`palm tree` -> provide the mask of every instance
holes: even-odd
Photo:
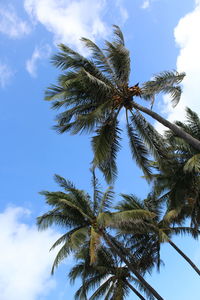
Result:
[[[116,239],[109,234],[107,230],[111,224],[123,218],[123,215],[127,215],[127,212],[124,213],[114,214],[109,211],[109,208],[113,199],[113,192],[110,186],[104,194],[98,188],[98,182],[93,172],[93,201],[89,194],[76,188],[72,183],[57,175],[55,178],[61,187],[64,188],[65,192],[50,192],[46,191],[41,193],[46,197],[46,203],[53,207],[50,211],[39,217],[38,216],[37,222],[39,229],[43,230],[55,224],[61,226],[69,230],[53,244],[52,249],[59,245],[63,244],[58,253],[54,261],[52,269],[52,274],[59,263],[69,255],[81,247],[85,242],[89,242],[90,254],[90,263],[94,264],[97,258],[97,250],[100,245],[102,239],[120,258],[127,266],[130,271],[134,274],[141,283],[147,289],[159,300],[164,300],[146,281],[137,269],[136,261],[130,260],[130,254],[121,246],[117,243]],[[141,218],[152,218],[152,213],[139,210],[130,213],[132,219]]]
[[[121,212],[124,211],[138,210],[140,209],[155,213],[154,219],[144,220],[144,219],[139,222],[137,221],[129,219],[128,223],[125,219],[118,225],[122,232],[129,235],[128,245],[132,245],[131,248],[137,250],[133,254],[140,257],[140,260],[143,256],[144,258],[149,257],[150,253],[157,253],[157,261],[154,256],[154,262],[157,262],[158,267],[160,264],[159,253],[160,249],[160,245],[165,242],[169,243],[190,265],[200,276],[200,271],[198,267],[173,243],[171,239],[172,235],[176,234],[189,234],[196,238],[197,238],[200,232],[194,228],[183,226],[179,226],[183,224],[179,224],[176,227],[176,223],[180,223],[180,220],[177,214],[174,214],[174,211],[168,211],[162,217],[161,204],[153,193],[150,193],[146,199],[143,202],[133,195],[122,194],[123,200],[116,206],[117,210]]]
[[[161,195],[160,201],[167,201],[168,209],[178,216],[180,220],[184,220],[189,217],[191,220],[191,226],[199,229],[200,221],[200,155],[197,150],[192,147],[182,139],[169,130],[166,134],[166,144],[168,144],[168,152],[171,158],[170,160],[156,162],[153,166],[157,168],[158,173],[152,176],[154,183],[154,190]],[[195,138],[200,140],[200,120],[197,114],[187,107],[186,112],[187,120],[185,124],[177,120],[176,124],[186,132],[187,132]]]
[[[102,170],[108,182],[111,182],[115,177],[117,173],[116,158],[117,153],[120,147],[120,136],[121,130],[119,126],[119,118],[120,112],[124,111],[126,116],[127,132],[133,157],[146,175],[151,177],[151,170],[149,164],[148,155],[149,149],[159,160],[166,156],[166,152],[162,144],[162,138],[140,113],[140,111],[150,116],[172,130],[176,134],[185,140],[196,149],[200,151],[200,141],[196,139],[176,125],[171,123],[155,112],[135,101],[136,97],[149,100],[153,103],[155,95],[160,92],[170,94],[174,106],[179,101],[181,94],[181,89],[179,85],[185,75],[184,73],[171,72],[167,71],[154,76],[151,80],[143,83],[140,87],[138,83],[132,84],[129,83],[130,68],[130,57],[129,52],[125,45],[123,34],[118,26],[114,26],[114,34],[115,38],[113,42],[106,41],[105,50],[102,50],[94,43],[90,39],[82,38],[82,42],[91,52],[91,58],[87,58],[63,44],[59,46],[61,51],[53,57],[53,64],[62,70],[63,74],[58,79],[58,85],[53,85],[46,91],[46,100],[54,101],[52,107],[55,109],[65,108],[57,117],[57,125],[54,127],[61,133],[69,131],[73,134],[85,132],[96,132],[96,136],[92,137],[92,145],[94,153],[94,157],[93,164]]]
[[[143,292],[148,299],[153,300],[154,298],[149,292],[149,291],[142,286],[136,277],[131,276],[130,272],[127,267],[122,265],[118,257],[114,255],[111,249],[103,247],[99,248],[97,255],[97,260],[95,264],[91,265],[90,262],[89,248],[86,243],[82,248],[78,250],[75,256],[78,262],[71,270],[69,273],[69,277],[72,284],[79,276],[82,280],[82,285],[77,291],[75,295],[75,299],[79,300],[83,299],[87,299],[87,295],[90,290],[96,290],[89,299],[94,300],[103,297],[108,300],[115,299],[123,300],[130,290],[137,295],[139,299],[144,300],[146,299],[143,296],[138,290],[139,289]],[[133,282],[136,288],[130,283]]]

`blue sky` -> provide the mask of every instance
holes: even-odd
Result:
[[[111,38],[113,24],[118,24],[123,30],[127,46],[131,52],[132,64],[131,83],[142,82],[149,79],[154,74],[163,70],[177,69],[181,71],[185,71],[187,75],[183,82],[183,93],[181,101],[176,109],[171,109],[168,97],[159,97],[154,108],[170,120],[184,119],[184,107],[189,106],[200,113],[199,98],[200,59],[199,61],[200,45],[199,29],[200,25],[200,1],[186,0],[169,0],[95,0],[83,0],[79,1],[65,0],[37,0],[11,1],[0,1],[0,99],[1,103],[0,116],[1,140],[0,173],[1,185],[0,220],[1,233],[0,238],[1,255],[0,260],[0,300],[54,300],[73,299],[73,293],[76,287],[71,287],[67,279],[67,273],[72,263],[71,257],[61,265],[53,277],[49,276],[54,253],[49,253],[50,246],[60,234],[57,228],[39,234],[35,226],[35,218],[47,210],[42,197],[37,193],[42,190],[58,190],[52,176],[56,173],[73,181],[78,186],[89,191],[90,187],[89,163],[92,159],[89,136],[81,136],[59,135],[50,128],[54,125],[55,111],[50,111],[50,104],[43,101],[45,88],[55,82],[58,72],[50,63],[50,56],[57,51],[56,45],[62,42],[85,53],[79,41],[81,36],[89,37],[102,46],[102,40]],[[197,276],[175,252],[164,244],[162,252],[165,265],[159,275],[155,272],[149,280],[166,300],[199,300],[200,289]],[[131,192],[141,197],[145,196],[149,188],[132,160],[126,139],[118,157],[119,175],[116,185],[116,194],[122,192]],[[196,263],[200,265],[199,243],[186,237],[173,239]],[[159,124],[155,124],[158,130],[163,130]]]

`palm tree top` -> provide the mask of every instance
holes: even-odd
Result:
[[[81,39],[83,43],[90,51],[91,55],[87,58],[63,44],[59,44],[60,52],[53,56],[52,61],[55,66],[61,69],[62,73],[58,79],[58,85],[53,85],[49,87],[46,93],[46,100],[53,101],[52,108],[64,110],[57,116],[57,124],[55,127],[60,133],[67,132],[74,134],[86,132],[96,132],[92,139],[92,146],[94,154],[93,165],[102,171],[108,183],[113,182],[117,175],[116,157],[120,147],[121,131],[119,120],[119,113],[123,110],[125,111],[127,127],[127,132],[132,155],[136,162],[142,169],[145,175],[150,178],[151,174],[151,169],[149,159],[149,153],[153,154],[156,158],[163,159],[166,155],[161,137],[156,131],[139,112],[135,99],[141,97],[153,103],[155,94],[161,92],[170,94],[174,104],[180,100],[181,90],[179,84],[186,74],[173,71],[163,72],[155,76],[150,80],[140,86],[137,82],[130,84],[129,79],[131,67],[130,56],[128,49],[126,48],[123,35],[119,27],[114,25],[114,41],[105,41],[105,47],[102,51],[94,42],[86,38]]]

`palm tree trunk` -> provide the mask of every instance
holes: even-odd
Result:
[[[132,104],[134,108],[139,110],[147,114],[162,124],[166,127],[170,129],[178,136],[182,138],[189,144],[196,149],[200,151],[200,141],[196,139],[176,125],[172,123],[165,119],[161,116],[155,112],[145,107],[140,105],[137,103],[133,101]]]
[[[196,265],[191,261],[189,257],[182,252],[171,240],[168,240],[169,244],[184,258],[197,273],[199,275],[200,275],[200,271]]]
[[[132,263],[128,260],[120,247],[114,242],[113,241],[113,237],[103,231],[102,230],[102,234],[104,239],[110,248],[114,250],[115,252],[122,260],[127,266],[129,269],[138,279],[154,296],[156,299],[160,300],[164,300],[156,291],[140,274],[136,269]],[[123,250],[125,250],[124,247]]]
[[[125,284],[128,285],[129,288],[137,295],[139,299],[143,300],[147,300],[132,286],[128,281],[129,280],[124,280]]]

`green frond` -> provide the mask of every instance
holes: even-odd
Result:
[[[107,53],[109,61],[114,71],[115,75],[115,79],[117,83],[118,86],[121,87],[127,85],[128,85],[130,73],[130,57],[128,49],[127,49],[121,44],[113,43],[106,41],[106,48],[105,50]]]
[[[110,226],[112,223],[112,215],[113,217],[112,213],[106,212],[102,212],[98,214],[97,219],[97,223],[101,228],[105,228]]]
[[[131,150],[133,159],[137,161],[136,162],[138,165],[143,171],[147,178],[151,178],[151,172],[150,163],[148,157],[148,151],[146,148],[146,147],[141,139],[138,135],[136,131],[131,125],[127,123],[127,132],[129,139],[129,143]]]
[[[111,282],[110,287],[107,292],[105,296],[105,299],[103,300],[111,300],[112,298],[112,297],[115,287],[114,283],[112,283]]]
[[[119,139],[120,141],[120,130],[118,127],[118,122],[115,120],[107,120],[107,122],[103,125],[96,131],[97,135],[92,138],[92,146],[94,154],[93,165],[99,167],[100,169],[103,173],[107,181],[108,182],[112,182],[115,178],[117,174],[116,157],[118,152],[120,148]]]
[[[63,243],[65,243],[69,242],[69,239],[70,241],[72,234],[73,236],[73,233],[81,229],[83,227],[77,227],[69,231],[63,235],[51,246],[50,251],[54,249],[59,245]]]
[[[70,283],[73,284],[74,284],[76,279],[79,278],[81,278],[85,269],[85,264],[84,262],[80,262],[73,266],[68,274],[68,278],[70,279]]]
[[[80,228],[73,232],[70,236],[70,242],[73,248],[77,248],[81,246],[87,239],[88,241],[89,235],[88,229],[87,227],[83,227],[81,228]]]
[[[186,110],[187,124],[189,125],[190,131],[192,136],[198,139],[200,139],[200,120],[196,112],[192,111],[191,109],[187,107]]]
[[[113,71],[109,63],[108,59],[103,52],[95,43],[90,40],[86,38],[82,38],[81,40],[85,45],[88,49],[92,51],[92,57],[94,61],[96,66],[101,69],[102,72],[107,74],[107,75],[112,82],[113,80]]]
[[[164,229],[159,229],[158,233],[159,237],[159,241],[160,243],[164,243],[169,241],[169,237],[168,236],[163,230]]]
[[[178,209],[173,209],[169,211],[164,215],[163,220],[165,222],[169,224],[174,222],[179,215],[180,213],[180,208],[176,208]]]
[[[85,210],[80,207],[69,201],[65,199],[60,199],[61,204],[62,203],[68,207],[73,208],[73,209],[78,211],[85,219],[86,220],[90,220],[90,221],[92,220],[92,216],[87,214],[88,213],[86,213],[83,211]]]
[[[57,268],[60,263],[71,253],[72,250],[73,252],[73,247],[72,249],[71,244],[70,242],[66,242],[61,248],[57,254],[53,263],[52,269],[51,272],[52,276],[54,274],[55,268]]]
[[[113,25],[114,30],[115,40],[117,44],[121,44],[121,45],[125,46],[124,37],[122,32],[119,26],[115,25]]]
[[[86,71],[87,70],[82,69],[81,72],[83,72],[82,77],[83,75],[85,84],[89,84],[87,85],[91,87],[90,88],[96,89],[96,93],[101,94],[108,96],[105,98],[108,98],[112,96],[113,94],[114,86],[112,86],[109,82],[109,85],[106,81],[106,83],[102,80],[93,75]]]
[[[129,210],[140,209],[145,209],[144,205],[140,199],[136,196],[132,194],[123,194],[119,195],[123,198],[123,200],[118,202],[117,206],[115,206],[115,210],[116,209],[119,211]]]
[[[92,176],[92,180],[93,196],[93,208],[94,214],[98,213],[99,205],[101,201],[103,193],[100,189],[101,188],[97,178],[96,177],[95,172],[95,168],[91,168]]]
[[[172,104],[173,109],[179,102],[181,97],[182,92],[182,88],[179,86],[166,86],[166,87],[162,89],[162,92],[166,94],[169,94],[171,98]]]
[[[166,143],[162,136],[158,133],[154,127],[137,111],[137,112],[132,115],[131,119],[134,125],[144,142],[145,142],[146,146],[150,151],[155,158],[159,161],[168,158],[167,150],[166,147]]]
[[[100,286],[93,294],[89,299],[90,300],[95,300],[102,299],[102,298],[108,290],[113,280],[113,277],[112,276],[109,278],[102,284]]]
[[[79,288],[75,294],[74,300],[82,300],[86,298],[83,298],[89,291],[90,290],[97,288],[104,279],[105,281],[105,274],[100,274],[100,273],[96,275],[91,277],[83,282],[82,281],[82,286]]]
[[[93,214],[92,209],[90,203],[90,197],[88,193],[86,193],[82,190],[77,189],[73,183],[56,174],[54,177],[55,177],[55,181],[63,188],[73,196],[71,199],[67,199],[71,201],[71,205],[68,200],[68,202],[63,202],[65,203],[72,207],[75,205],[74,208],[78,210],[81,214],[85,212],[91,217]]]
[[[102,196],[101,201],[99,204],[99,213],[107,211],[110,207],[112,203],[114,198],[114,194],[113,187],[111,186],[107,188],[107,189]]]
[[[61,44],[60,46],[61,52],[60,52],[56,55],[53,56],[52,61],[55,66],[62,69],[63,70],[75,71],[79,73],[79,72],[83,70],[83,69],[93,75],[99,79],[103,80],[106,84],[111,84],[111,81],[101,72],[100,68],[98,68],[92,60],[86,58],[78,53],[78,52],[74,51],[65,45]]]
[[[60,225],[64,223],[66,221],[63,218],[63,217],[58,208],[56,208],[46,213],[41,216],[37,217],[37,225],[39,230],[45,230],[52,226],[54,224]]]
[[[115,228],[122,225],[126,225],[130,226],[130,224],[134,224],[136,222],[143,220],[153,220],[151,219],[155,218],[155,214],[152,212],[146,210],[140,209],[136,209],[134,210],[129,210],[118,212],[112,214],[112,224],[111,226]]]
[[[64,88],[56,85],[51,85],[47,90],[45,93],[45,100],[50,101],[57,99],[59,99],[63,100],[64,97],[65,99],[66,90],[62,89]],[[55,104],[55,108],[58,107],[58,108],[62,106],[62,105],[57,104],[56,106]]]
[[[146,299],[151,300],[155,300],[154,296],[153,296],[149,290],[145,287],[141,283],[137,278],[131,276],[131,279],[130,277],[131,281],[135,282],[134,283],[134,287],[135,285],[136,287],[137,288],[145,294]]]
[[[74,191],[75,189],[75,185],[71,182],[68,180],[67,180],[63,177],[57,174],[55,174],[54,177],[54,179],[58,185],[68,192]]]
[[[169,229],[169,233],[170,232],[176,235],[181,235],[179,234],[183,235],[187,234],[192,236],[193,238],[197,239],[199,237],[200,233],[200,231],[198,229],[190,227],[185,227],[181,226],[183,227],[172,227]]]
[[[181,88],[177,85],[181,83],[181,82],[185,76],[185,73],[179,73],[175,71],[166,71],[158,74],[153,77],[152,80],[145,82],[142,87],[142,96],[143,98],[148,100],[149,99],[151,100],[155,95],[162,92],[162,93],[169,94],[172,100],[173,106],[176,106],[180,99],[181,93]]]
[[[200,171],[200,154],[197,154],[193,156],[185,163],[183,170],[185,171],[183,172],[193,172],[193,171],[197,173],[199,173]]]

